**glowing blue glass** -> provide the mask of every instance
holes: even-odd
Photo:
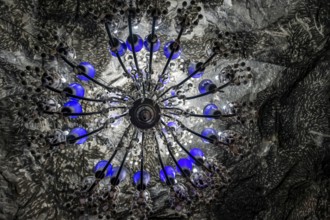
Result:
[[[175,90],[171,90],[171,96],[175,96],[176,95],[176,91]]]
[[[65,91],[70,91],[69,93],[73,95],[80,96],[80,97],[84,97],[85,91],[84,87],[81,84],[77,83],[72,83],[68,85],[64,90]],[[74,100],[78,101],[79,99],[80,98],[76,98],[70,97],[70,100]]]
[[[169,122],[166,124],[170,127],[174,127],[172,128],[177,129],[178,126],[176,122]]]
[[[81,62],[79,65],[79,66],[84,68],[85,72],[89,77],[94,78],[96,73],[96,71],[93,65],[92,65],[88,62]],[[89,81],[89,79],[82,75],[77,75],[77,78],[83,81]]]
[[[124,41],[119,39],[114,38],[114,48],[110,48],[110,51],[111,55],[117,57],[117,54],[111,49],[115,49],[116,48],[118,53],[120,57],[124,55],[126,53],[127,49],[127,47]]]
[[[204,79],[206,80],[202,80],[199,84],[199,87],[198,87],[201,94],[203,94],[209,91],[210,86],[213,85],[214,85],[212,81],[208,79]]]
[[[173,39],[172,41],[168,42],[164,45],[164,55],[168,58],[169,58],[172,50],[171,45],[174,41]],[[179,50],[175,51],[171,59],[171,60],[175,60],[176,59],[180,56],[182,51],[180,46]]]
[[[134,46],[135,52],[138,52],[142,50],[143,46],[143,40],[139,35],[135,34],[133,34]],[[132,46],[130,42],[129,43],[130,36],[129,36],[126,41],[127,48],[131,51],[133,51],[132,48]]]
[[[202,150],[198,148],[194,148],[190,150],[190,154],[196,158],[198,160],[203,160],[204,154]],[[196,164],[195,160],[191,157],[189,156],[190,161],[195,164]]]
[[[166,178],[165,173],[166,172],[167,175],[169,179],[173,179],[174,181],[175,177],[175,174],[176,176],[174,168],[170,166],[165,166],[164,169],[160,170],[160,179],[162,182],[166,182]],[[165,172],[163,171],[165,170]]]
[[[191,161],[189,159],[185,158],[182,158],[178,160],[178,163],[182,170],[186,172],[190,172],[189,173],[192,171],[193,165]],[[177,167],[178,174],[179,173],[181,174],[179,167]]]
[[[135,185],[140,184],[141,178],[141,171],[137,171],[134,175],[133,178],[133,182]],[[143,171],[143,183],[144,185],[148,185],[148,184],[150,181],[150,175],[147,171]]]
[[[144,41],[144,45],[146,49],[146,50],[150,52],[151,48],[150,49],[151,43],[151,34],[147,36],[146,36]],[[156,39],[158,40],[154,43],[153,48],[153,52],[155,52],[159,50],[160,48],[160,39]]]
[[[61,109],[65,109],[64,108],[69,110],[71,114],[72,113],[82,113],[82,107],[79,102],[75,101],[69,101],[65,103],[63,108]],[[79,116],[68,116],[71,118],[76,118]]]
[[[205,128],[201,133],[201,135],[205,136],[209,138],[218,138],[216,130],[212,128]],[[202,138],[202,141],[205,143],[211,143],[206,139]]]
[[[74,136],[72,137],[77,138],[79,137],[87,134],[87,133],[86,129],[85,129],[81,127],[77,127],[77,128],[72,129],[69,134],[69,136]],[[86,142],[88,138],[88,136],[85,137],[80,139],[75,142],[75,144],[82,144]]]
[[[124,181],[127,175],[127,169],[124,167],[122,167],[122,169],[118,177],[119,182],[120,182]],[[119,168],[121,167],[113,167],[111,171],[111,178],[115,178],[117,175],[119,171]]]
[[[197,64],[193,63],[189,65],[188,70],[188,74],[190,75],[194,73],[194,72],[197,68],[198,67]],[[204,73],[203,69],[202,71],[197,72],[194,76],[191,77],[193,78],[200,78]],[[197,63],[200,65],[202,65],[202,63]]]
[[[216,112],[214,111],[218,111],[218,107],[214,104],[209,104],[205,106],[203,112],[203,113],[205,116],[212,115]],[[212,120],[212,118],[207,118],[208,120]]]
[[[94,167],[94,168],[93,172],[96,173],[98,171],[102,171],[106,165],[108,161],[106,160],[102,160],[98,162]],[[112,170],[112,166],[110,163],[109,166],[108,166],[106,171],[105,172],[105,177],[110,177],[111,175]]]

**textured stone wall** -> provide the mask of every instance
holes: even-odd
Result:
[[[251,145],[246,154],[236,158],[223,152],[219,152],[219,158],[230,170],[231,184],[219,194],[218,200],[193,214],[192,219],[314,219],[329,219],[330,131],[330,4],[328,0],[264,0],[224,1],[198,1],[203,7],[203,13],[205,18],[196,31],[198,37],[188,36],[197,41],[217,31],[235,33],[240,37],[240,45],[243,49],[242,56],[251,63],[257,74],[250,89],[241,88],[230,94],[248,102],[252,100],[257,111],[257,122],[248,128]],[[75,169],[70,167],[60,167],[61,160],[71,160],[70,155],[47,155],[56,159],[51,160],[40,156],[28,142],[25,130],[18,121],[17,105],[23,108],[25,103],[21,98],[24,92],[21,85],[20,77],[26,65],[31,65],[36,48],[31,48],[25,34],[19,28],[26,25],[32,32],[44,25],[55,24],[62,27],[70,38],[72,25],[65,26],[65,23],[84,22],[84,19],[76,19],[86,11],[87,1],[0,1],[0,132],[0,219],[69,219],[66,204],[67,196],[75,186],[66,185],[66,178],[79,179],[80,173],[75,176],[68,175],[65,171]],[[182,218],[166,207],[166,190],[158,184],[151,189],[154,201],[154,213],[149,217],[153,219],[173,219]],[[99,30],[86,22],[80,38],[75,38],[78,53],[92,47],[101,48],[107,44],[101,37],[96,45],[89,45],[83,40],[91,40],[91,33],[97,34]],[[85,157],[97,158],[98,154],[96,150],[88,155],[77,154],[79,159],[74,167],[84,167]],[[91,58],[100,68],[106,67],[107,57],[101,54]],[[12,22],[15,26],[6,22],[10,18],[15,18]],[[126,218],[127,213],[122,213],[122,219]],[[56,7],[67,10],[56,11]],[[172,6],[180,3],[173,1]],[[54,11],[47,11],[52,6]]]

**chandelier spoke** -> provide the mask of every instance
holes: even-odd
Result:
[[[161,157],[159,146],[159,142],[156,135],[156,132],[154,132],[154,137],[156,141],[156,147],[158,158],[159,161],[163,172],[166,179],[166,184],[172,187],[172,183],[173,184],[170,180],[167,172],[165,169],[164,164]]]
[[[190,183],[191,183],[192,186],[196,187],[196,185],[191,181],[189,177],[178,162],[174,156],[170,148],[170,145],[168,141],[167,140],[166,135],[162,132],[160,133],[159,129],[158,131],[160,136],[163,137],[164,141],[170,156],[173,161],[183,177]]]
[[[196,159],[196,157],[194,156],[183,146],[174,133],[172,128],[167,125],[163,120],[162,123],[167,129],[168,130],[170,131],[172,136],[174,140],[186,154],[192,158],[193,158],[193,159],[197,164],[201,166],[208,171],[208,172],[213,173],[210,169],[205,166],[204,163],[200,162],[200,160]]]
[[[157,101],[166,94],[172,89],[176,89],[180,86],[182,85],[191,78],[203,69],[205,69],[207,66],[216,55],[218,55],[218,53],[214,52],[204,63],[197,68],[196,69],[195,71],[179,83],[168,88],[160,95],[157,97],[156,101]]]

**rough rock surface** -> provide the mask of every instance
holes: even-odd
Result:
[[[231,183],[220,195],[217,201],[197,213],[193,213],[193,219],[329,219],[330,159],[330,2],[326,0],[263,0],[252,1],[211,0],[197,2],[202,5],[204,18],[197,28],[198,34],[187,37],[198,41],[218,30],[238,34],[242,49],[242,57],[255,67],[256,76],[250,89],[239,88],[232,95],[248,102],[253,101],[257,111],[257,122],[248,128],[251,146],[248,153],[237,159],[222,153],[218,156],[224,165],[230,168]],[[68,34],[61,37],[70,39],[70,33],[75,33],[74,40],[76,52],[82,58],[90,58],[105,75],[108,57],[100,52],[106,48],[105,34],[99,34],[100,29],[87,21],[84,16],[89,6],[96,11],[102,1],[74,1],[54,1],[0,0],[0,157],[0,219],[69,219],[63,199],[71,189],[64,180],[68,178],[77,179],[84,174],[80,167],[85,167],[85,157],[80,155],[76,161],[77,175],[70,176],[71,167],[60,167],[61,161],[75,159],[70,155],[62,154],[54,160],[42,159],[28,144],[25,128],[15,122],[18,114],[16,103],[22,107],[26,104],[21,98],[24,92],[20,84],[19,76],[25,67],[33,62],[36,48],[31,47],[27,32],[20,31],[22,26],[31,33],[37,33],[46,25],[56,25],[57,31]],[[150,191],[153,196],[155,213],[149,218],[175,219],[180,218],[165,206],[166,190],[159,185],[155,185]],[[91,47],[101,54],[85,54]],[[91,150],[87,157],[96,159],[98,155]],[[173,1],[171,7],[175,8],[182,1]],[[71,30],[75,23],[81,24],[77,30]],[[40,40],[47,42],[48,36],[45,34]],[[94,45],[87,44],[93,38]],[[123,212],[122,219],[126,218]]]

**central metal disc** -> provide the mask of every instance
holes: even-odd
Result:
[[[153,127],[159,122],[160,118],[160,109],[158,105],[153,100],[146,98],[145,99],[141,99],[137,100],[133,103],[133,107],[129,110],[130,119],[132,124],[141,129],[149,129]]]

